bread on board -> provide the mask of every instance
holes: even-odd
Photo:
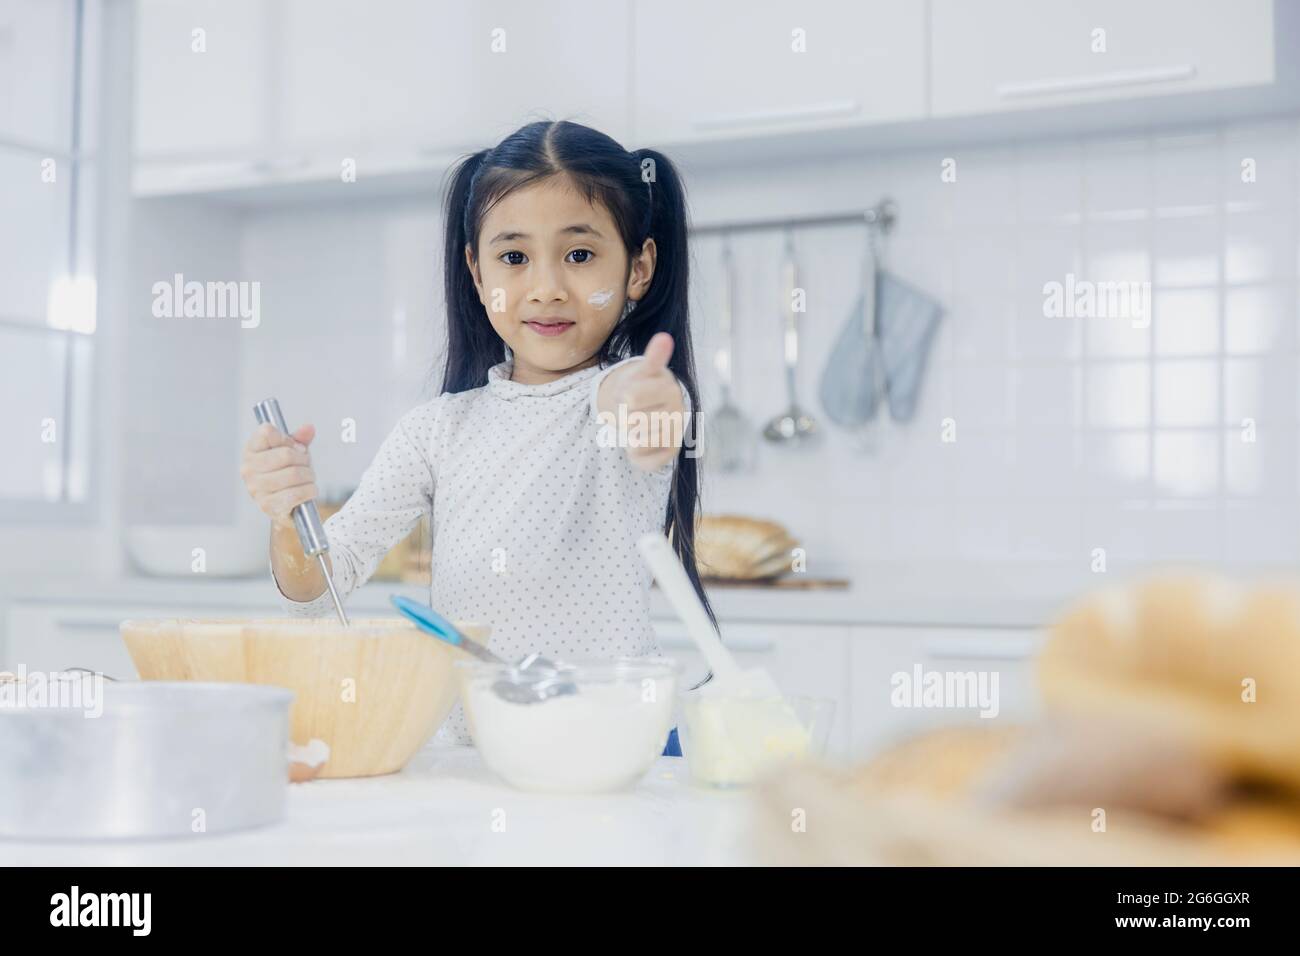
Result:
[[[753,580],[775,577],[790,569],[792,558],[791,551],[799,545],[779,523],[737,515],[710,515],[699,518],[696,525],[695,550],[697,565],[702,577],[735,580]]]

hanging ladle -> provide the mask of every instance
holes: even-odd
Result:
[[[752,423],[732,401],[733,361],[735,350],[734,322],[735,282],[733,258],[729,234],[723,236],[724,285],[721,318],[723,345],[715,355],[715,365],[721,385],[721,404],[712,417],[712,448],[722,471],[732,472],[748,468],[752,460],[754,435]]]
[[[765,427],[763,433],[767,440],[776,444],[793,445],[801,444],[815,436],[817,432],[816,422],[800,408],[797,398],[795,376],[798,358],[798,333],[793,291],[798,287],[797,263],[795,257],[792,231],[788,226],[785,233],[786,318],[784,340],[785,373],[789,406],[786,411],[772,419]]]

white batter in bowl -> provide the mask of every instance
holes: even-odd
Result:
[[[513,786],[523,790],[560,793],[595,793],[621,789],[635,784],[662,753],[671,724],[680,665],[667,658],[622,658],[606,661],[574,664],[566,674],[577,684],[578,693],[529,704],[512,703],[499,697],[492,687],[505,668],[480,661],[461,661],[456,667],[471,733],[488,766]]]

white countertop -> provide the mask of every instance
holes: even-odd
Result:
[[[795,591],[748,588],[710,588],[709,595],[719,619],[735,622],[780,622],[833,625],[872,624],[991,627],[1038,627],[1051,620],[1076,593],[1097,582],[1073,578],[1057,567],[957,564],[883,565],[857,577],[848,589]],[[56,603],[67,606],[102,604],[154,605],[183,613],[227,606],[251,614],[280,612],[270,575],[247,578],[186,577],[170,578],[128,577],[110,580],[48,576],[14,579],[1,584],[11,601]],[[371,581],[348,597],[348,608],[365,613],[393,614],[388,598],[394,592],[427,600],[427,589],[407,583]],[[652,593],[652,616],[661,619],[676,618],[664,597],[656,588]]]
[[[529,794],[511,789],[485,767],[475,749],[432,743],[424,748],[401,773],[381,777],[345,780],[320,780],[290,786],[286,822],[242,833],[153,841],[31,843],[0,840],[0,854],[8,865],[533,865],[741,865],[755,862],[749,851],[751,796],[743,791],[711,791],[692,785],[683,758],[661,758],[636,787],[616,794],[572,796]]]

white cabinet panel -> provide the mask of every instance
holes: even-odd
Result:
[[[267,91],[271,78],[272,28],[276,4],[255,0],[195,0],[181,4],[162,0],[139,0],[136,11],[135,88],[135,151],[137,155],[212,158],[234,155],[242,157],[266,147],[273,133],[274,113]]]
[[[828,753],[832,758],[868,756],[887,744],[939,726],[982,721],[1021,721],[1033,717],[1040,709],[1032,667],[1045,635],[1032,629],[951,628],[737,623],[723,623],[723,637],[743,667],[760,667],[769,671],[786,694],[836,701]],[[153,604],[60,605],[18,602],[10,607],[6,646],[0,654],[0,668],[52,671],[75,666],[88,667],[122,679],[136,676],[117,627],[129,618],[279,616],[278,606],[215,606],[178,608]],[[895,674],[914,676],[918,667],[922,673],[984,676],[986,690],[993,688],[989,678],[996,673],[996,717],[981,718],[978,707],[894,706]],[[664,652],[684,664],[684,688],[704,678],[708,668],[676,619],[653,622]]]
[[[924,3],[870,0],[848,4],[826,0],[798,3],[772,0],[699,3],[688,0],[670,0],[636,6],[634,111],[636,143],[647,146],[751,133],[811,130],[924,117],[925,9]]]
[[[282,31],[284,55],[280,70],[280,131],[287,153],[313,155],[323,151],[354,158],[377,154],[393,148],[460,149],[476,142],[474,123],[482,114],[481,81],[471,79],[471,14],[475,5],[455,3],[429,3],[424,0],[372,0],[361,5],[351,0],[285,0]]]
[[[574,7],[523,0],[496,0],[468,5],[473,11],[472,31],[467,41],[472,57],[472,73],[453,94],[473,97],[489,125],[485,132],[490,146],[519,126],[537,119],[569,119],[601,130],[630,149],[643,144],[629,142],[628,99],[631,0],[613,0]],[[638,17],[660,5],[638,5]]]
[[[184,4],[142,0],[137,12],[136,149],[136,194],[172,194],[295,182],[339,181],[343,159],[355,159],[357,177],[424,170],[471,150],[490,146],[522,124],[538,118],[569,118],[594,126],[620,141],[628,139],[630,0],[590,5],[578,16],[558,16],[556,6],[518,0],[489,3],[430,3],[423,0],[201,0]],[[205,53],[193,52],[193,30],[204,29]]]
[[[1017,722],[1034,716],[1039,708],[1033,662],[1043,639],[1042,632],[1026,629],[895,627],[854,627],[850,642],[852,702],[851,750],[856,756],[867,756],[892,743],[936,727],[953,724],[990,721]],[[954,690],[959,686],[965,699],[950,698],[944,707],[924,706],[926,700],[904,692],[917,685],[918,671],[922,689],[928,674],[952,675]],[[981,692],[987,693],[988,717],[981,716]]]
[[[6,646],[0,656],[0,670],[22,667],[29,671],[51,672],[74,667],[88,668],[118,679],[134,679],[138,676],[120,634],[119,625],[123,620],[155,618],[216,618],[272,616],[282,613],[270,605],[263,607],[186,607],[183,611],[173,607],[150,605],[88,605],[66,606],[17,603],[9,608]]]
[[[5,375],[0,376],[0,404],[6,411],[0,418],[0,448],[8,449],[4,466],[0,471],[0,498],[21,501],[57,500],[62,486],[63,464],[61,443],[40,441],[41,424],[47,416],[59,423],[64,422],[64,381],[70,373],[67,367],[69,342],[67,337],[37,334],[9,327],[0,327],[0,352],[7,366]]]
[[[0,180],[6,184],[0,192],[0,287],[4,293],[4,301],[0,305],[0,317],[43,325],[48,321],[48,309],[51,284],[57,276],[66,275],[69,268],[69,245],[70,181],[68,164],[59,163],[56,183],[42,183],[34,173],[40,161],[32,155],[16,151],[0,150]]]
[[[0,5],[0,139],[11,139],[47,148],[68,149],[71,143],[75,36],[75,0],[4,0]],[[7,184],[24,180],[6,178]]]
[[[738,624],[722,622],[723,640],[743,668],[761,667],[769,672],[786,695],[834,700],[835,708],[828,748],[831,755],[837,756],[846,752],[849,744],[850,714],[848,628],[835,626],[763,624]],[[685,668],[684,687],[691,687],[707,676],[708,668],[680,623],[674,620],[653,622],[665,654],[682,662]]]
[[[1086,3],[1063,0],[932,0],[931,47],[932,79],[932,116],[939,117],[1046,107],[1063,104],[1219,89],[1274,81],[1273,45],[1273,0],[1142,0],[1090,0]]]
[[[72,610],[16,605],[9,614],[7,647],[2,666],[9,669],[24,668],[28,671],[51,672],[73,667],[85,667],[122,680],[138,676],[117,630],[118,623],[132,615],[105,608],[91,608]]]

